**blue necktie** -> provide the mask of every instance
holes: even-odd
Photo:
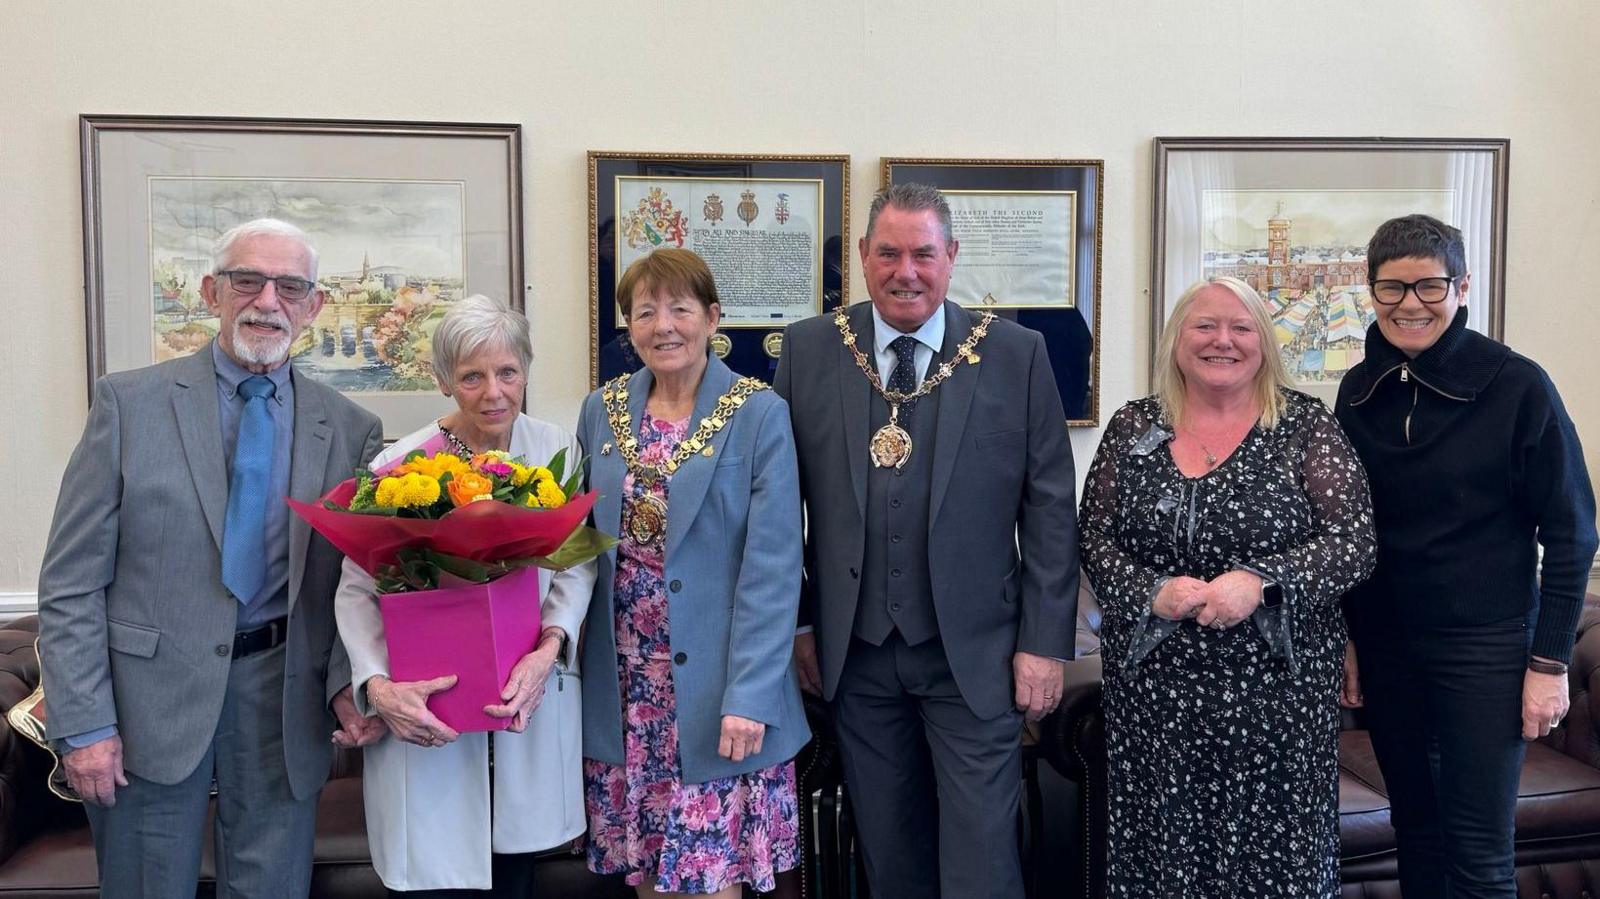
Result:
[[[897,363],[892,371],[888,389],[903,393],[910,393],[915,391],[918,385],[915,358],[916,339],[908,335],[902,335],[891,341],[890,348],[896,353]],[[903,426],[908,420],[916,404],[916,400],[911,400],[901,405],[900,414],[900,422]]]
[[[247,378],[239,387],[239,393],[246,398],[240,422],[231,475],[223,538],[222,582],[240,603],[247,604],[261,590],[266,574],[265,518],[274,443],[274,430],[268,403],[277,388],[265,375]]]

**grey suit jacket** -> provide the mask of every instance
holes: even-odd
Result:
[[[53,736],[85,733],[115,723],[122,738],[126,770],[157,783],[177,783],[192,772],[210,744],[224,699],[238,606],[220,581],[222,532],[228,488],[212,353],[208,347],[184,358],[98,380],[85,431],[66,468],[40,576],[40,656]],[[294,794],[305,799],[322,786],[331,762],[329,699],[350,679],[348,662],[334,630],[333,597],[340,575],[340,554],[297,516],[290,516],[289,619],[283,701],[285,760]],[[337,393],[296,372],[290,495],[309,502],[342,480],[382,448],[381,422]]]
[[[1014,704],[1011,656],[1018,650],[1056,658],[1071,658],[1077,598],[1078,558],[1074,468],[1063,409],[1041,334],[997,318],[976,350],[982,358],[977,365],[962,364],[940,387],[934,447],[914,450],[934,453],[928,538],[934,609],[954,678],[969,707],[980,719],[996,717]],[[774,384],[789,404],[796,439],[807,526],[804,608],[816,630],[825,697],[834,696],[852,635],[864,553],[870,404],[879,401],[828,314],[789,326]],[[947,300],[944,359],[971,333],[975,316]],[[857,345],[872,363],[874,326],[869,303],[859,303],[848,313]]]
[[[691,455],[670,480],[665,556],[672,666],[683,780],[694,783],[760,769],[792,758],[811,737],[791,660],[793,628],[800,588],[801,524],[793,445],[786,406],[770,389],[753,394],[712,440],[713,456]],[[595,595],[588,608],[583,647],[584,755],[613,764],[623,764],[624,730],[620,705],[613,604],[616,548],[599,558]],[[589,485],[602,494],[593,509],[594,526],[607,533],[620,534],[621,491],[626,469],[616,445],[598,390],[584,402],[577,436],[590,463]],[[767,724],[761,752],[735,763],[718,755],[721,718],[730,713]],[[693,429],[738,377],[718,359],[710,359],[689,423]],[[641,419],[652,380],[648,368],[635,374],[628,385],[630,411],[636,428]]]

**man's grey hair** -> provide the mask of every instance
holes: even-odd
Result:
[[[219,237],[213,246],[213,274],[231,269],[231,256],[235,246],[242,240],[254,237],[271,235],[294,239],[306,248],[310,262],[309,279],[316,281],[318,266],[318,253],[305,232],[292,224],[273,218],[259,218],[234,226]]]
[[[947,245],[953,241],[951,213],[946,199],[937,188],[924,184],[910,182],[891,185],[876,192],[871,205],[865,239],[870,242],[879,214],[886,206],[912,212],[932,210],[936,213]]]
[[[454,390],[453,374],[460,363],[486,347],[509,349],[517,355],[524,374],[528,372],[533,356],[529,320],[521,313],[513,310],[499,300],[479,294],[470,296],[453,304],[443,317],[432,337],[433,365],[434,375],[444,390]]]

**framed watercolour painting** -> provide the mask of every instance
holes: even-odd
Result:
[[[1472,287],[1468,294],[1468,326],[1497,339],[1502,336],[1509,141],[1499,139],[1275,138],[1157,138],[1154,143],[1154,221],[1152,349],[1175,301],[1189,285],[1205,277],[1227,275],[1246,281],[1263,296],[1273,317],[1276,342],[1296,386],[1332,402],[1344,373],[1364,358],[1365,334],[1375,315],[1368,285],[1365,245],[1379,224],[1393,217],[1425,212],[1462,230]]]
[[[951,208],[952,236],[960,243],[949,289],[949,299],[965,306],[987,309],[1043,333],[1069,424],[1094,427],[1099,421],[1098,361],[1104,161],[1100,160],[883,158],[881,177],[882,184],[918,182],[940,188]]]
[[[615,290],[628,265],[659,248],[674,247],[692,250],[704,259],[715,278],[722,320],[710,348],[738,373],[770,381],[781,353],[784,327],[849,300],[849,162],[843,155],[677,154],[590,151],[588,158],[590,251],[591,384],[597,384],[642,365],[630,345]]]
[[[230,227],[261,216],[282,219],[305,230],[319,255],[317,277],[326,297],[322,310],[290,349],[299,371],[338,389],[383,418],[387,437],[394,438],[453,408],[434,380],[429,343],[435,324],[452,303],[476,292],[523,306],[520,125],[506,125],[82,115],[81,120],[89,378],[187,355],[208,345],[220,324],[199,295],[200,279],[212,270],[212,244]]]

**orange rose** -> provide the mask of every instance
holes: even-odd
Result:
[[[453,505],[458,508],[481,499],[492,499],[493,483],[489,478],[470,471],[462,471],[454,473],[448,484],[448,492]]]

